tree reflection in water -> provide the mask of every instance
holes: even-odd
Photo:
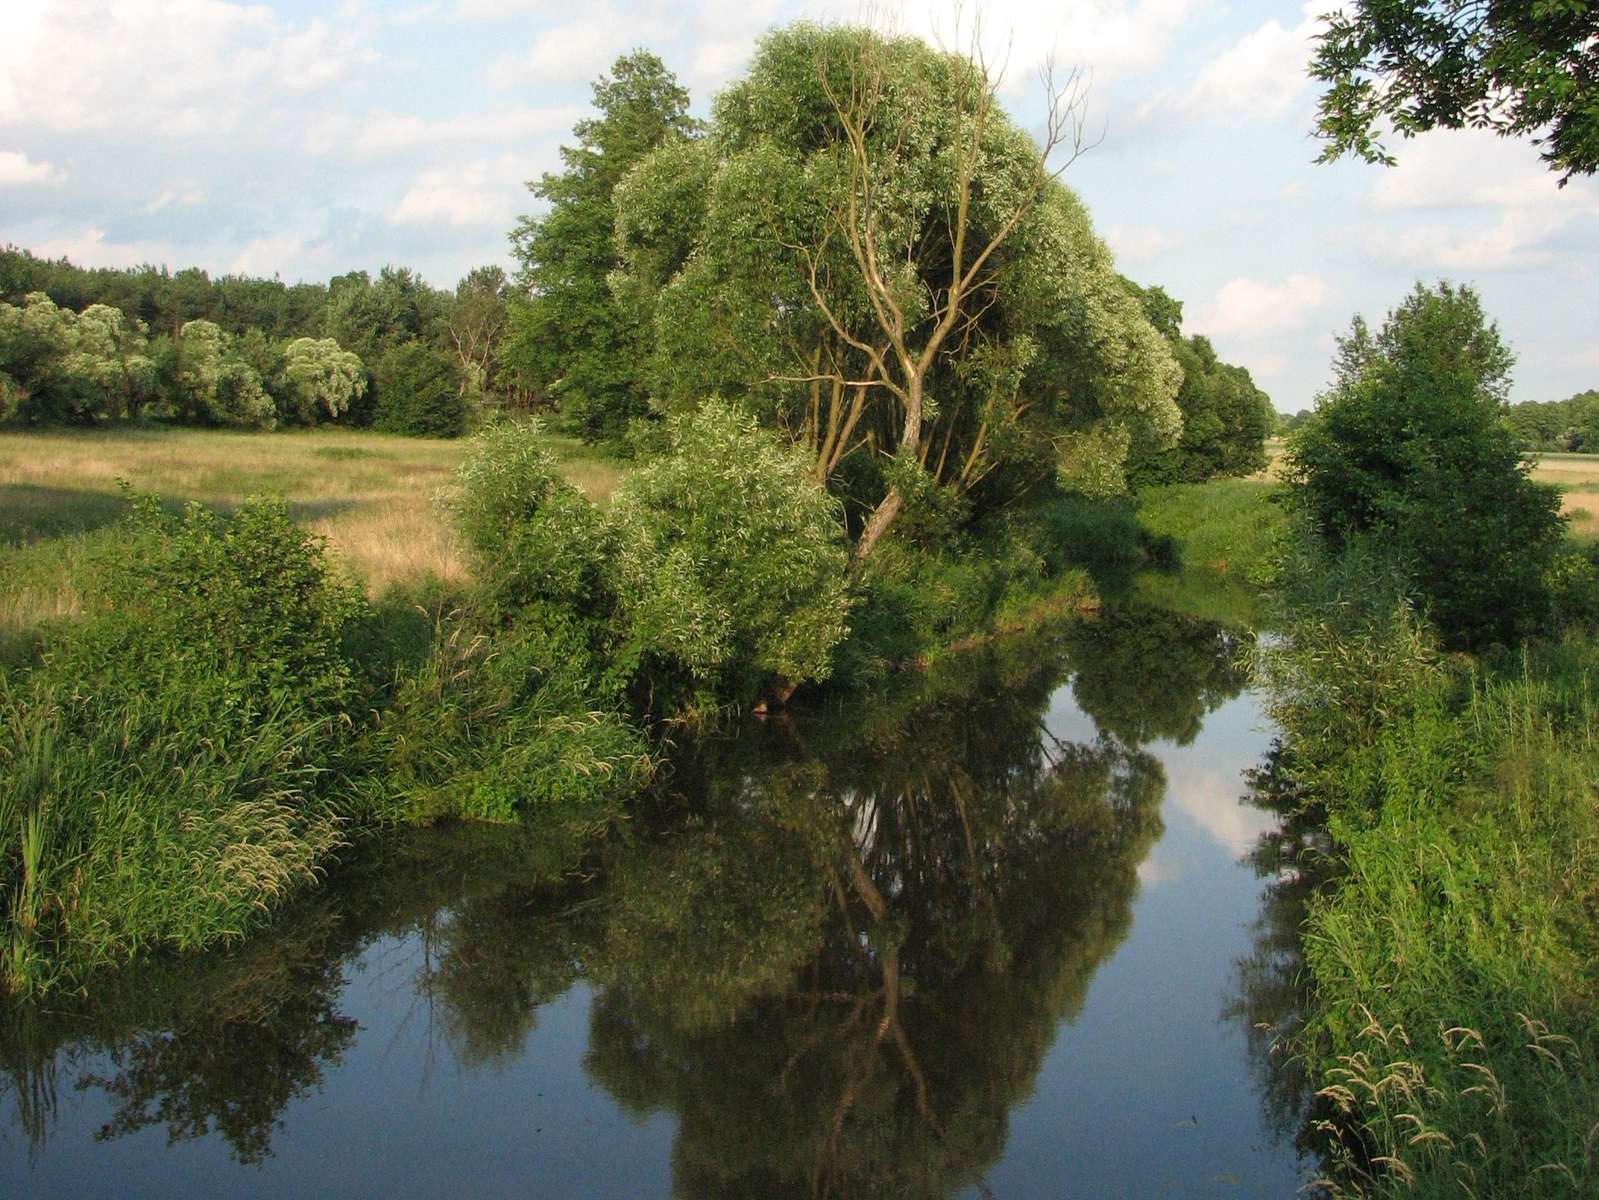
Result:
[[[1310,982],[1305,967],[1301,932],[1310,899],[1325,882],[1332,867],[1322,813],[1308,808],[1283,771],[1279,744],[1249,777],[1248,801],[1278,816],[1279,826],[1262,834],[1248,859],[1259,877],[1266,880],[1260,914],[1251,926],[1251,950],[1235,964],[1236,991],[1223,1010],[1223,1018],[1239,1022],[1250,1049],[1249,1059],[1266,1127],[1283,1142],[1295,1144],[1302,1153],[1316,1153],[1319,1139],[1312,1134],[1315,1086],[1292,1047],[1302,1029]]]
[[[75,1013],[10,1022],[0,1042],[11,1107],[39,1145],[49,1129],[55,1080],[105,1092],[116,1110],[102,1137],[163,1124],[171,1140],[218,1133],[246,1163],[266,1156],[286,1105],[335,1070],[357,1031],[340,1007],[348,964],[380,938],[412,939],[420,949],[414,994],[453,1057],[467,1068],[520,1057],[542,1006],[583,978],[595,989],[585,1070],[626,1109],[675,1115],[674,1184],[678,1194],[943,1195],[979,1179],[1004,1149],[1010,1110],[1030,1092],[1060,1022],[1079,1012],[1094,972],[1128,934],[1139,865],[1161,831],[1162,767],[1138,746],[1147,738],[1192,739],[1205,712],[1240,689],[1232,638],[1215,626],[1166,614],[1103,619],[960,654],[887,694],[792,714],[698,746],[678,762],[670,785],[573,880],[533,854],[537,831],[471,828],[396,837],[375,848],[323,895],[235,954],[114,974],[94,1006]],[[1044,727],[1051,695],[1068,680],[1100,731],[1090,742],[1061,742]]]

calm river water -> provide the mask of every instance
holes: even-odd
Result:
[[[574,876],[516,831],[469,828],[388,839],[339,871],[327,890],[235,953],[118,973],[87,1010],[0,1012],[0,1196],[532,1196],[1291,1197],[1312,1172],[1295,1154],[1299,1084],[1269,1053],[1273,1025],[1292,1018],[1292,880],[1270,871],[1278,819],[1249,802],[1246,773],[1265,759],[1271,736],[1233,661],[1238,639],[1216,625],[1150,609],[1128,609],[962,655],[872,700],[806,709],[682,751],[664,790]]]

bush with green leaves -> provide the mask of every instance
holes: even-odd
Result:
[[[234,337],[206,319],[185,322],[164,363],[169,401],[179,418],[204,424],[269,429],[277,423],[276,409],[256,371],[235,352]]]
[[[483,597],[491,609],[507,615],[534,605],[604,621],[613,607],[608,565],[613,553],[612,536],[603,515],[583,493],[564,479],[551,452],[545,446],[541,423],[504,421],[490,425],[477,435],[457,476],[458,492],[454,505],[455,522],[471,558]]]
[[[1359,318],[1340,343],[1334,385],[1318,402],[1314,417],[1290,438],[1287,459],[1297,501],[1322,536],[1335,546],[1365,533],[1377,535],[1409,572],[1432,621],[1450,646],[1511,642],[1537,627],[1550,610],[1544,575],[1560,541],[1562,525],[1557,494],[1530,481],[1512,436],[1501,421],[1513,357],[1470,288],[1443,284],[1417,287],[1373,337]]]
[[[615,495],[611,512],[617,535],[616,586],[629,628],[647,652],[682,668],[697,680],[724,680],[733,691],[746,692],[775,677],[781,686],[825,679],[832,670],[831,652],[846,633],[850,603],[845,584],[847,561],[841,506],[816,483],[807,456],[788,448],[744,411],[713,399],[690,415],[672,417],[667,424],[668,452],[631,472]]]
[[[342,349],[334,339],[301,337],[292,340],[283,347],[277,382],[284,409],[280,414],[284,419],[306,424],[338,419],[361,397],[367,386],[366,372],[358,355]]]
[[[4,913],[5,986],[27,991],[154,946],[188,950],[240,936],[315,874],[341,839],[341,798],[332,785],[352,770],[366,706],[340,640],[363,604],[359,590],[327,561],[321,541],[292,523],[282,502],[249,501],[227,520],[193,505],[178,519],[143,498],[95,574],[105,594],[91,598],[91,616],[48,631],[42,655],[30,670],[0,677],[0,913]]]
[[[551,620],[548,612],[525,613],[520,624],[489,632],[468,612],[441,616],[429,655],[415,669],[401,672],[377,729],[381,768],[359,785],[369,812],[379,819],[411,823],[449,817],[491,821],[536,820],[540,827],[572,835],[606,826],[648,780],[655,768],[644,732],[623,713],[617,688],[606,694],[606,669],[593,649],[581,619]]]
[[[415,437],[458,437],[466,431],[470,405],[460,385],[460,373],[455,363],[424,343],[412,341],[387,349],[375,364],[373,385],[375,393],[372,426],[384,431]]]

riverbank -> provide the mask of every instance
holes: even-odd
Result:
[[[1585,632],[1530,643],[1519,652],[1473,658],[1440,655],[1429,634],[1403,609],[1352,604],[1346,593],[1340,606],[1304,611],[1263,660],[1294,786],[1322,815],[1334,846],[1329,885],[1312,899],[1301,938],[1312,985],[1304,1029],[1291,1050],[1305,1058],[1331,1123],[1317,1126],[1342,1194],[1384,1196],[1589,1195],[1599,1183],[1593,1152],[1599,1090],[1599,805],[1594,790],[1599,777],[1599,653]]]
[[[456,491],[450,479],[418,496],[453,446],[368,437],[120,433],[117,437],[57,435],[11,444],[12,460],[76,464],[53,524],[28,509],[13,520],[9,595],[16,618],[0,673],[0,865],[5,866],[5,986],[25,994],[80,986],[88,975],[158,948],[183,952],[243,938],[297,894],[316,885],[351,839],[368,830],[453,819],[530,822],[547,833],[553,862],[618,820],[653,772],[662,731],[676,722],[713,720],[754,703],[765,680],[804,668],[837,692],[872,690],[896,672],[991,636],[1097,606],[1095,583],[1073,560],[1094,555],[1067,499],[1043,503],[939,550],[888,540],[845,594],[800,603],[783,552],[821,568],[845,556],[813,514],[814,551],[798,533],[748,543],[713,525],[686,561],[637,495],[610,512],[606,482],[560,440],[511,428],[478,444]],[[368,494],[446,530],[464,567],[455,579],[422,568],[379,586],[354,570],[352,519],[341,548],[301,523],[307,515]],[[750,605],[741,580],[760,580],[804,622],[834,606],[833,628],[786,626],[779,603]],[[163,491],[132,501],[95,488],[123,469]],[[640,485],[703,498],[702,484],[655,470]],[[709,444],[664,470],[723,471]],[[714,580],[683,576],[680,564],[723,555]],[[796,658],[781,638],[817,639],[825,660]],[[231,487],[275,486],[293,498],[243,499]],[[40,578],[53,578],[70,603],[38,604]],[[793,508],[775,493],[764,511],[786,521]],[[736,452],[745,471],[765,452],[752,445]],[[292,461],[261,464],[252,457],[264,447]],[[174,499],[208,497],[174,514]],[[438,505],[454,505],[454,527],[445,524]]]

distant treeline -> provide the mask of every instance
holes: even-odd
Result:
[[[1528,402],[1512,405],[1505,412],[1503,419],[1523,450],[1564,452],[1599,453],[1599,390],[1587,390],[1563,400],[1547,402]]]
[[[1184,374],[1176,399],[1184,423],[1176,446],[1162,451],[1136,446],[1129,451],[1127,474],[1133,485],[1204,481],[1212,478],[1247,475],[1266,467],[1265,440],[1273,431],[1276,415],[1270,397],[1255,384],[1246,368],[1220,361],[1208,338],[1200,335],[1182,336],[1182,303],[1157,286],[1142,287],[1124,278],[1123,283],[1138,297],[1151,324],[1166,338]]]
[[[33,423],[82,423],[138,417],[255,428],[333,421],[419,435],[451,436],[462,432],[477,406],[529,407],[531,398],[514,370],[501,367],[495,350],[506,312],[508,281],[498,266],[470,272],[452,292],[432,287],[406,267],[385,267],[374,280],[364,271],[336,276],[325,285],[230,275],[214,278],[198,268],[89,269],[8,246],[0,252],[0,418]]]

